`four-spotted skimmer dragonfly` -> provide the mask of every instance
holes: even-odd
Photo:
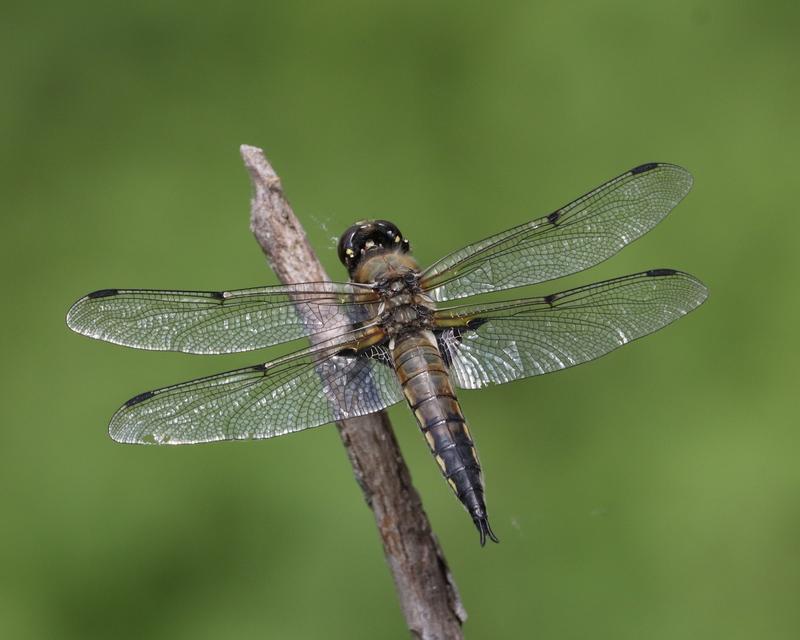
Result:
[[[487,536],[497,542],[488,520],[481,469],[474,443],[456,395],[456,389],[475,389],[554,371],[592,360],[667,325],[700,305],[708,297],[706,287],[693,276],[670,269],[654,269],[543,296],[480,304],[450,303],[469,296],[544,282],[591,267],[608,258],[655,226],[691,190],[692,178],[686,170],[671,164],[649,163],[630,170],[558,210],[465,247],[422,269],[409,252],[409,244],[394,224],[380,220],[356,223],[339,240],[339,257],[349,271],[350,283],[320,282],[212,292],[107,289],[94,292],[77,301],[66,316],[69,327],[84,335],[135,348],[209,354],[249,351],[310,336],[311,346],[265,363],[139,394],[124,404],[110,420],[110,437],[122,443],[187,444],[223,440],[268,438],[374,412],[405,400],[409,405],[446,480],[472,517],[483,545]]]

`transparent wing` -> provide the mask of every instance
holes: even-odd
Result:
[[[370,315],[370,304],[375,298],[371,289],[357,285],[324,282],[267,287],[224,292],[204,292],[110,289],[93,292],[77,301],[67,314],[67,324],[74,331],[98,339],[140,349],[174,351],[203,354],[218,354],[253,350],[299,338],[322,331],[344,327],[355,318],[362,319]]]
[[[664,327],[699,306],[707,297],[706,287],[691,275],[667,269],[658,269],[614,279],[538,298],[476,306],[462,306],[436,311],[436,321],[439,326],[450,326],[438,332],[440,348],[450,366],[454,381],[460,388],[473,389],[552,372],[595,359],[629,342]]]
[[[110,437],[119,442],[145,444],[189,444],[223,440],[262,439],[302,430],[342,419],[368,414],[390,406],[404,398],[387,349],[380,345],[371,346],[356,356],[347,343],[337,342],[310,348],[272,362],[212,376],[141,394],[128,401],[113,417],[109,426]]]
[[[422,286],[435,301],[442,301],[542,282],[580,271],[611,257],[626,245],[650,230],[690,191],[693,177],[684,169],[671,164],[651,163],[634,168],[547,216],[518,226],[452,253],[427,269],[422,275]]]

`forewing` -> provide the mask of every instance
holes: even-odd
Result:
[[[364,319],[370,315],[372,302],[376,299],[371,289],[350,284],[325,282],[278,286],[223,292],[160,291],[156,290],[111,289],[94,292],[77,301],[67,315],[67,325],[78,333],[117,344],[143,349],[205,354],[218,354],[253,350],[289,341],[322,331],[345,327],[354,319]]]
[[[268,438],[378,411],[403,399],[387,348],[380,345],[372,346],[356,356],[344,343],[333,346],[316,346],[264,365],[258,365],[144,393],[130,400],[113,415],[109,428],[110,437],[119,442],[145,444],[189,444],[225,440],[258,439]]]
[[[440,260],[423,273],[421,283],[435,301],[442,301],[547,281],[586,269],[612,256],[625,246],[651,229],[690,191],[693,177],[684,169],[672,164],[652,163],[634,168],[547,216],[523,224],[464,248]]]
[[[460,388],[473,389],[552,372],[595,359],[631,341],[658,330],[698,307],[707,297],[706,287],[691,275],[667,269],[659,269],[622,277],[543,297],[481,306],[464,306],[436,311],[436,324],[451,327],[437,331],[441,350],[450,366],[454,381]]]

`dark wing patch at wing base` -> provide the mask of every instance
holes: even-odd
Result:
[[[141,444],[190,444],[226,440],[257,439],[268,438],[378,411],[400,401],[404,396],[392,367],[390,355],[385,346],[378,345],[367,348],[355,357],[339,354],[343,342],[335,340],[325,345],[312,347],[269,363],[244,368],[140,394],[125,403],[114,415],[109,426],[110,437],[119,442]]]

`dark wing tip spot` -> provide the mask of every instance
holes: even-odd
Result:
[[[552,224],[556,224],[556,222],[560,219],[561,215],[562,214],[558,211],[548,214],[547,218],[548,222]]]
[[[155,391],[146,391],[128,400],[124,405],[126,408],[131,407],[150,398],[151,398],[155,395]]]
[[[643,164],[631,169],[630,174],[635,175],[649,171],[658,167],[659,163],[652,162]]]
[[[670,276],[674,275],[678,272],[674,269],[662,268],[660,269],[652,269],[646,272],[646,276],[653,277]]]
[[[557,299],[558,295],[558,294],[553,293],[548,295],[544,297],[544,300],[548,305],[552,306],[553,302]]]
[[[96,291],[92,292],[87,295],[87,299],[94,299],[108,297],[118,295],[119,291],[118,289],[103,289]]]
[[[225,292],[219,291],[213,291],[215,292],[210,292],[212,293],[212,297],[219,300],[224,300],[225,298]]]

